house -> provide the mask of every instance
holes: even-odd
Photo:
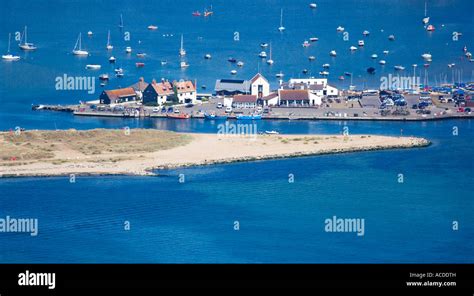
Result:
[[[163,78],[162,82],[158,83],[154,80],[144,89],[143,94],[143,104],[148,105],[161,105],[165,103],[172,98],[175,94],[173,87],[170,82],[166,81]]]
[[[257,96],[253,95],[235,95],[233,98],[232,107],[235,108],[255,108],[257,105]]]
[[[221,79],[216,81],[215,89],[216,95],[221,96],[231,96],[248,93],[249,91],[250,82],[247,80],[241,80],[225,79]]]
[[[277,92],[273,92],[266,96],[261,99],[262,101],[262,105],[265,106],[278,106],[278,103],[279,97]]]
[[[190,104],[188,103],[195,104],[197,101],[197,97],[196,88],[192,81],[187,81],[179,80],[181,81],[177,81],[173,82],[173,84],[178,101],[181,104]]]
[[[279,100],[278,105],[285,107],[304,107],[317,106],[321,105],[322,101],[320,97],[312,93],[308,90],[295,90],[291,89],[289,90],[285,90],[279,89],[278,94]]]
[[[259,73],[257,73],[250,81],[250,94],[255,96],[259,99],[269,95],[270,93],[270,85],[268,81],[264,76]]]
[[[305,89],[309,89],[311,93],[320,96],[332,97],[336,97],[340,94],[337,88],[329,84],[328,83],[327,78],[308,78],[306,79],[290,79],[287,84],[282,84],[279,88],[286,89],[299,89],[301,90]]]
[[[129,86],[130,87],[134,89],[137,95],[137,99],[142,100],[143,98],[143,93],[146,88],[149,84],[145,82],[143,77],[140,77],[138,82]]]
[[[126,88],[111,90],[104,90],[101,94],[99,98],[101,104],[117,104],[136,101],[137,99],[137,95],[134,89],[130,87]]]

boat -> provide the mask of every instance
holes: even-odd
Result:
[[[367,36],[371,33],[367,30],[364,30],[363,33],[364,36]]]
[[[354,46],[351,46],[350,49],[350,51],[356,51],[358,48]]]
[[[302,46],[306,48],[307,47],[311,46],[310,42],[309,42],[306,40],[305,40],[302,45]]]
[[[138,53],[135,55],[139,58],[143,58],[146,57],[146,53]]]
[[[72,52],[74,55],[81,56],[85,56],[89,55],[89,52],[85,50],[82,49],[82,44],[81,46],[82,41],[82,37],[80,32],[74,48]]]
[[[162,66],[166,65],[167,63],[167,61],[165,60],[161,60],[160,62]]]
[[[259,57],[262,58],[266,58],[267,56],[266,52],[265,51],[261,51],[263,52],[260,52]]]
[[[106,49],[108,50],[112,50],[113,48],[113,47],[110,43],[110,31],[109,29],[108,34]]]
[[[364,40],[359,40],[358,42],[358,46],[361,47],[363,47],[365,44]]]
[[[468,59],[472,58],[472,53],[470,52],[466,52],[465,55]]]
[[[236,118],[238,120],[258,120],[262,119],[262,115],[260,114],[247,115],[239,114],[241,115],[237,115]]]
[[[308,70],[307,69],[303,69],[302,72],[303,74],[307,74],[308,72]]]
[[[244,66],[244,62],[240,61],[238,62],[237,63],[238,68],[239,67],[243,67]]]
[[[145,63],[141,62],[137,62],[136,65],[137,68],[140,68],[145,66]]]
[[[184,69],[185,68],[189,67],[189,64],[183,61],[181,62],[180,63],[180,68]]]
[[[286,29],[283,25],[283,9],[281,9],[280,24],[279,28],[277,29],[281,32],[282,32]]]
[[[315,56],[310,56],[308,57],[309,61],[314,61],[316,59]]]
[[[393,35],[389,35],[388,38],[390,41],[394,41],[395,40],[395,36]]]
[[[376,54],[372,54],[371,57],[373,59],[377,59],[378,57],[378,55]]]
[[[183,46],[183,34],[181,34],[181,44],[179,52],[179,56],[181,56],[181,57],[186,55],[186,52]]]
[[[387,54],[388,56],[389,52],[388,50],[384,50],[383,52],[386,56]]]
[[[27,26],[25,26],[24,29],[23,33],[20,38],[20,43],[19,45],[20,49],[27,51],[33,51],[37,49],[37,47],[32,43],[28,43],[27,40]]]
[[[231,57],[229,57],[228,60],[228,62],[233,63],[237,63],[237,60],[235,58]]]
[[[422,23],[425,25],[429,23],[430,17],[427,16],[427,1],[425,1],[424,16],[423,20],[422,18]]]
[[[284,75],[280,70],[280,73],[277,73],[275,76],[278,78],[283,78],[284,76]]]
[[[212,58],[211,54],[207,54],[203,57],[206,59],[211,59]]]
[[[167,114],[168,119],[169,118],[176,119],[189,119],[191,116],[189,114],[181,113],[179,114]]]
[[[320,70],[319,75],[324,76],[328,76],[330,73],[327,71],[321,71]]]
[[[268,43],[262,43],[259,45],[263,48],[264,48],[268,47]]]
[[[10,53],[11,37],[11,33],[9,33],[8,46],[7,54],[3,55],[2,54],[2,59],[8,61],[16,61],[20,59],[20,57],[19,56],[15,56],[11,54]]]
[[[329,55],[333,57],[336,57],[337,55],[336,51],[335,50],[331,50],[333,51],[330,51]]]
[[[380,60],[379,63],[381,65],[385,65],[386,63],[386,61],[384,60]]]
[[[201,16],[201,15],[200,11],[195,11],[191,14],[194,16],[199,16],[197,17]]]
[[[122,78],[124,75],[124,73],[117,73],[115,74],[117,78]]]
[[[87,33],[88,37],[92,37],[93,36],[93,32],[92,31],[88,31]]]
[[[465,45],[463,48],[463,52],[466,53],[468,50],[467,46]]]
[[[153,31],[158,29],[159,28],[155,25],[150,25],[146,28],[149,30]]]
[[[236,75],[237,73],[237,71],[235,70],[231,70],[230,73],[232,75]]]
[[[345,77],[342,75],[337,78],[340,80],[345,80]]]
[[[429,17],[425,17],[425,19],[424,17],[422,21],[423,23],[424,24],[426,25],[428,23],[429,23],[430,18]]]
[[[327,64],[323,64],[322,67],[326,69],[330,68],[330,64],[326,63]]]
[[[270,130],[272,131],[265,131],[265,134],[270,135],[274,135],[279,134],[279,132],[274,130]]]
[[[121,73],[123,73],[123,69],[121,68],[117,68],[114,70],[116,74]]]
[[[309,6],[312,10],[313,9],[317,8],[317,4],[315,3],[310,3]]]
[[[428,53],[425,53],[420,56],[425,60],[430,60],[432,59],[432,55]]]
[[[118,28],[123,28],[124,26],[123,21],[123,17],[121,13],[120,15],[120,21],[118,26],[120,27]]]
[[[312,37],[308,40],[310,40],[310,42],[317,42],[319,39],[316,37]]]
[[[372,74],[372,75],[375,74],[376,70],[375,68],[371,67],[370,67],[366,69],[367,73]]]
[[[406,70],[405,69],[405,67],[399,65],[395,65],[397,66],[394,66],[394,69],[398,71]]]
[[[214,113],[209,113],[211,114],[205,113],[204,114],[205,119],[218,120],[227,120],[228,118],[228,116],[224,115],[217,115]]]
[[[102,74],[99,76],[99,80],[104,81],[110,80],[109,79],[109,75],[107,74]]]
[[[129,46],[127,46],[125,50],[126,53],[129,54],[132,52],[132,48]]]
[[[270,59],[267,60],[267,64],[269,65],[273,65],[274,62],[272,58],[272,48],[270,45]]]
[[[204,13],[204,17],[208,17],[212,15],[213,15],[212,4],[209,10],[207,9],[205,9]]]
[[[344,72],[344,75],[347,76],[352,76],[352,73],[348,72]]]
[[[426,29],[427,31],[431,32],[435,30],[435,27],[434,26],[430,24],[431,25],[428,25]]]
[[[87,64],[85,68],[89,70],[97,70],[101,69],[101,65],[95,64]]]
[[[336,29],[337,32],[342,32],[346,29],[344,27],[340,26],[339,25]]]

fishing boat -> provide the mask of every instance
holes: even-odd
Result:
[[[199,11],[195,11],[191,14],[194,16],[198,16],[197,17],[201,16],[201,12]]]
[[[281,71],[275,75],[277,78],[283,78],[284,76],[284,75]]]
[[[263,52],[260,52],[259,57],[262,58],[266,58],[267,56],[266,52],[265,51],[261,51]]]
[[[33,51],[37,49],[37,47],[32,43],[28,43],[27,38],[27,26],[25,26],[24,29],[23,33],[20,38],[20,43],[19,45],[20,49],[27,51]]]
[[[351,50],[352,52],[357,50],[358,48],[354,46],[351,46],[350,48],[350,52]]]
[[[237,63],[238,68],[239,67],[243,67],[244,66],[244,62],[240,61],[238,62]]]
[[[127,46],[125,50],[126,53],[129,54],[132,52],[132,48],[129,46]]]
[[[372,54],[371,57],[373,59],[377,59],[378,57],[378,55],[376,54]]]
[[[431,25],[428,25],[426,29],[427,31],[431,32],[435,30],[435,27],[434,26],[430,24]]]
[[[279,134],[279,132],[274,130],[270,130],[272,131],[265,131],[265,134],[270,135],[274,135]]]
[[[150,25],[146,28],[149,30],[153,31],[158,29],[159,28],[155,25]]]
[[[228,60],[228,62],[233,63],[237,63],[237,59],[233,58],[234,57],[229,57]]]
[[[211,54],[207,54],[203,57],[206,59],[211,59],[212,58]]]
[[[141,68],[145,66],[145,63],[141,62],[137,62],[136,65],[137,68]]]
[[[232,75],[236,75],[237,73],[237,71],[235,70],[231,70],[230,73]]]
[[[145,58],[146,57],[146,53],[138,53],[135,55],[139,58]]]
[[[337,56],[337,54],[335,50],[331,50],[329,54],[330,56],[335,57]]]
[[[106,49],[108,50],[112,50],[113,48],[113,47],[110,42],[110,31],[109,29],[108,34]]]
[[[308,40],[310,40],[310,42],[315,42],[319,40],[317,37],[312,37]]]
[[[306,40],[305,40],[302,45],[304,48],[311,46],[310,42]]]
[[[8,46],[7,54],[3,55],[2,54],[2,59],[8,61],[16,61],[20,59],[20,57],[19,56],[15,56],[11,54],[10,55],[11,38],[11,33],[9,33]]]
[[[82,49],[82,44],[81,46],[82,40],[82,36],[80,32],[74,48],[72,52],[74,55],[81,56],[85,56],[89,55],[89,52],[85,50]]]
[[[183,46],[183,42],[184,42],[183,38],[183,34],[181,34],[181,44],[179,52],[179,56],[183,57],[184,56],[186,55],[186,52]]]
[[[404,67],[400,65],[396,65],[395,67],[394,65],[394,69],[398,71],[402,71],[405,70],[405,67]]]
[[[272,47],[270,44],[270,59],[267,60],[267,64],[269,65],[273,65],[274,62],[272,58]]]
[[[340,26],[339,26],[336,28],[337,32],[342,32],[346,29],[344,27]]]
[[[361,47],[363,47],[365,44],[364,40],[359,40],[358,42],[358,46]]]
[[[211,114],[206,113],[204,114],[205,118],[205,119],[218,120],[227,120],[228,118],[228,116],[224,115],[217,115],[214,113],[209,113]]]
[[[263,48],[264,48],[268,47],[268,43],[262,43],[259,45]]]
[[[282,32],[286,29],[283,25],[283,9],[281,9],[280,24],[279,28],[277,29],[281,32]]]
[[[97,70],[101,69],[101,65],[95,64],[87,64],[85,68],[89,70]]]
[[[180,62],[180,68],[184,69],[190,66],[189,65],[189,64],[184,61]]]
[[[191,116],[189,114],[181,113],[179,114],[167,114],[167,117],[173,119],[189,119]]]
[[[238,120],[258,120],[262,119],[262,115],[261,114],[257,114],[247,115],[239,114],[241,115],[237,115],[236,118]]]
[[[385,65],[386,63],[386,61],[384,60],[380,60],[379,63],[381,65]]]
[[[104,81],[108,81],[109,79],[109,75],[107,74],[102,74],[99,76],[99,80]]]
[[[367,36],[371,33],[367,30],[364,30],[363,33],[364,36]]]

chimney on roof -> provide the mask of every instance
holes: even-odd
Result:
[[[164,83],[165,81],[164,77],[163,79],[162,77],[161,82]]]
[[[156,85],[156,80],[154,78],[152,81],[153,86],[154,85]]]
[[[142,77],[140,77],[139,80],[139,82],[144,82],[144,78]]]

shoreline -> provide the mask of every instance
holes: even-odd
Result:
[[[121,152],[102,152],[95,154],[82,154],[68,146],[69,142],[63,143],[53,155],[43,159],[18,160],[18,163],[4,159],[0,164],[0,178],[70,176],[111,176],[115,175],[134,176],[160,176],[159,172],[154,171],[242,162],[248,162],[334,154],[403,149],[428,147],[432,143],[424,138],[369,135],[352,135],[348,136],[334,135],[257,135],[249,137],[209,134],[178,133],[148,130],[131,130],[132,134],[146,133],[147,137],[156,134],[155,140],[170,137],[174,137],[171,142],[181,143],[160,150],[140,151],[136,152],[134,147],[130,148],[133,152],[118,150]],[[60,131],[68,136],[73,133],[84,142],[83,136],[93,131],[97,137],[103,138],[102,133],[115,133],[119,137],[123,137],[119,131],[96,130],[84,131],[74,131]],[[38,141],[44,146],[58,145],[55,141],[56,137],[51,135],[59,132],[55,131],[33,131],[29,134],[48,135],[51,142]],[[88,143],[79,143],[84,146],[95,144],[98,139],[91,137]],[[5,140],[0,143],[0,148],[5,145]],[[31,142],[26,142],[25,146],[31,147]],[[6,133],[0,133],[4,138]],[[110,151],[108,146],[104,151]]]

